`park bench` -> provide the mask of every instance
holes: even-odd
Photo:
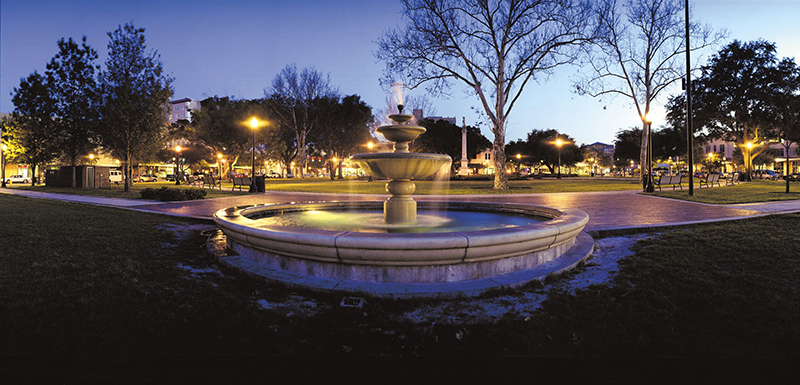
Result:
[[[212,189],[217,186],[221,191],[221,181],[218,179],[216,179],[212,176],[206,175],[202,177],[203,187],[207,186]]]
[[[702,189],[703,184],[704,185],[709,188],[712,187],[716,182],[717,186],[721,186],[720,182],[719,181],[720,174],[712,173],[707,176],[705,180],[701,180],[699,185]]]
[[[726,178],[726,186],[732,186],[736,184],[739,184],[740,174],[739,172],[733,172],[727,180]]]
[[[238,187],[241,192],[242,187],[249,187],[251,183],[251,181],[249,177],[234,177],[233,180],[233,186],[231,191],[233,191],[233,189]]]
[[[673,190],[678,186],[682,191],[682,185],[681,187],[682,179],[682,175],[668,175],[664,174],[656,182],[656,187],[661,191],[663,185],[672,185]]]
[[[202,187],[203,185],[203,181],[199,176],[195,176],[193,175],[188,177],[188,182],[190,186],[197,187]]]

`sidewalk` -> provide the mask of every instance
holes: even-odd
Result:
[[[635,191],[615,191],[610,192],[492,195],[425,195],[413,196],[416,201],[450,201],[522,203],[560,208],[575,208],[585,211],[590,218],[586,231],[597,231],[653,227],[721,221],[774,214],[800,212],[800,200],[731,205],[718,205],[675,200],[639,194]],[[0,193],[22,196],[39,199],[50,199],[102,206],[115,207],[147,212],[202,219],[210,219],[214,212],[228,207],[244,205],[323,201],[384,201],[388,195],[364,195],[276,192],[269,192],[250,195],[191,201],[167,202],[86,196],[67,194],[38,192],[5,188]]]

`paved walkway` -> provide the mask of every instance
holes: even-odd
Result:
[[[585,230],[595,231],[711,222],[780,213],[800,212],[800,200],[732,205],[715,205],[675,200],[639,194],[635,191],[616,191],[610,192],[483,195],[420,195],[413,198],[419,201],[442,200],[447,201],[498,202],[522,203],[561,208],[575,208],[588,212],[590,219]],[[360,195],[281,192],[270,192],[241,196],[178,202],[165,202],[88,196],[20,190],[12,188],[0,188],[1,193],[44,199],[49,199],[129,209],[178,216],[208,219],[218,210],[233,206],[272,203],[327,201],[385,200],[388,195]]]

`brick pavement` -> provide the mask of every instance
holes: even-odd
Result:
[[[417,201],[443,200],[456,201],[525,203],[560,208],[575,208],[585,211],[591,217],[585,230],[593,231],[709,222],[778,213],[800,212],[800,200],[736,205],[714,205],[675,200],[638,194],[634,191],[533,194],[478,195],[433,196],[423,195],[413,196]],[[0,189],[0,193],[6,193],[31,197],[116,207],[180,216],[208,219],[217,210],[233,206],[273,203],[326,201],[385,200],[388,195],[365,195],[271,192],[242,196],[179,202],[162,202],[48,193],[11,189]]]

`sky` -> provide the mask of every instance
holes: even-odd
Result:
[[[344,95],[357,94],[374,109],[384,108],[387,92],[378,83],[386,64],[375,59],[376,42],[385,30],[403,25],[401,3],[397,0],[229,0],[194,0],[189,2],[145,0],[1,0],[0,5],[0,112],[12,112],[11,94],[22,78],[35,71],[43,73],[46,65],[56,53],[58,39],[87,37],[87,42],[99,52],[98,65],[105,62],[108,42],[107,33],[128,22],[146,29],[147,47],[157,50],[166,72],[174,78],[174,99],[187,97],[200,100],[216,95],[250,99],[262,97],[277,73],[289,63],[301,68],[311,67],[330,75],[332,83]],[[572,80],[579,68],[567,65],[559,69],[545,82],[529,84],[508,118],[506,141],[523,138],[533,129],[556,129],[586,144],[597,142],[612,143],[616,132],[640,124],[637,112],[624,97],[602,100],[573,94]],[[693,20],[730,32],[727,42],[736,39],[746,41],[762,38],[776,43],[779,57],[800,57],[800,0],[690,0]],[[465,117],[467,124],[474,125],[481,119],[470,107],[480,108],[477,98],[455,82],[448,98],[430,98],[435,109],[431,115]],[[663,106],[669,95],[681,92],[677,84],[659,99],[650,115],[656,127],[664,122]],[[423,89],[407,91],[412,96],[426,95]],[[485,127],[482,132],[491,140],[491,132]]]

